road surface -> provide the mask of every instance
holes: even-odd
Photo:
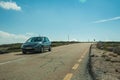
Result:
[[[24,55],[20,52],[15,53],[3,54],[0,55],[0,80],[91,80],[87,70],[87,66],[90,43],[80,43],[76,44],[72,44],[58,47],[53,48],[51,52],[40,53],[30,54],[24,54]]]

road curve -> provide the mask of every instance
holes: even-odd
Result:
[[[89,43],[79,43],[77,44],[73,44],[57,47],[53,48],[51,52],[40,53],[30,54],[22,55],[22,53],[20,52],[16,53],[4,54],[0,55],[0,80],[91,80],[89,75],[87,71],[87,65],[89,48],[91,44]]]

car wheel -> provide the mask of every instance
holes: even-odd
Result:
[[[51,47],[49,47],[48,51],[51,51]]]
[[[40,52],[43,53],[44,52],[44,48],[42,46]]]
[[[23,55],[24,54],[28,53],[26,51],[22,51]]]

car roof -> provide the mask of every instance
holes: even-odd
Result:
[[[44,36],[38,36],[36,37],[30,37],[33,38],[48,38]]]

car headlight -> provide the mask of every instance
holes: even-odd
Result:
[[[21,47],[22,49],[24,46],[24,44],[22,44]]]

